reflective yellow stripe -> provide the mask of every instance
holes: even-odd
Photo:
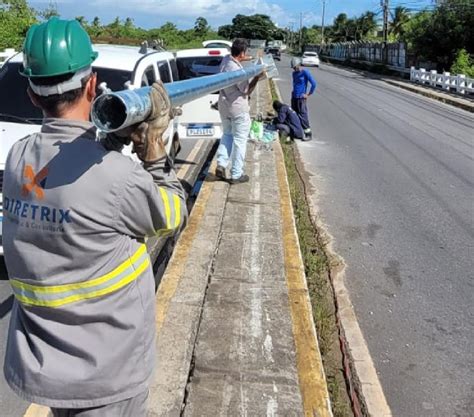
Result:
[[[111,293],[125,286],[137,278],[151,264],[148,256],[139,267],[135,271],[112,286],[99,290],[83,294],[78,294],[55,300],[38,300],[23,296],[16,295],[16,298],[21,302],[29,305],[49,307],[58,307],[67,304],[88,299],[95,298]]]
[[[27,284],[14,279],[10,280],[11,285],[14,287],[39,293],[45,293],[49,294],[54,293],[59,293],[74,290],[93,287],[104,283],[116,277],[128,268],[142,256],[146,251],[146,245],[141,245],[140,247],[133,256],[125,261],[114,270],[98,278],[82,282],[70,284],[66,284],[54,286],[40,286]]]
[[[174,210],[175,214],[175,218],[174,229],[178,228],[180,224],[181,210],[181,201],[179,197],[175,194],[173,194]]]
[[[166,190],[160,187],[159,188],[163,201],[165,210],[166,222],[166,227],[167,229],[171,229],[171,211],[170,207],[169,200]]]

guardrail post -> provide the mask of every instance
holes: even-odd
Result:
[[[416,81],[416,70],[414,66],[411,66],[410,71],[410,81]]]
[[[429,79],[430,85],[435,86],[436,86],[436,81],[437,71],[435,70],[431,70],[430,73]]]
[[[471,78],[466,78],[466,87],[467,93],[473,93],[474,91],[473,86],[473,82],[474,80]]]
[[[462,74],[458,74],[460,75],[457,75],[457,80],[456,91],[461,94],[465,94],[466,80],[466,76]]]
[[[423,68],[421,68],[420,71],[420,80],[423,85],[428,79],[428,76],[425,69]]]
[[[443,81],[442,88],[449,91],[450,89],[450,78],[451,80],[450,72],[444,72],[443,75]]]

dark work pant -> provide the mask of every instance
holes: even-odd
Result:
[[[282,124],[278,123],[277,125],[276,123],[276,127],[280,132],[281,133],[285,132],[289,137],[290,135],[290,127],[288,125],[284,124]]]
[[[309,121],[307,105],[307,100],[303,98],[292,98],[291,102],[291,106],[293,110],[297,113],[300,119],[302,126],[304,130],[309,129],[310,129],[310,125]]]

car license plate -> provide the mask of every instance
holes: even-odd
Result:
[[[187,135],[190,136],[213,136],[215,132],[214,128],[211,126],[194,126],[192,127],[188,127],[187,130]]]

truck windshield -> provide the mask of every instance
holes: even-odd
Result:
[[[43,116],[41,110],[35,107],[31,102],[27,93],[28,80],[19,74],[22,64],[9,62],[0,68],[0,120],[5,121],[24,123],[41,123]],[[124,83],[131,79],[131,72],[119,70],[102,68],[93,68],[98,75],[98,84],[105,81],[108,87],[115,91],[124,89]]]
[[[219,72],[219,68],[223,58],[223,56],[203,56],[197,57],[177,58],[177,63],[179,75],[179,80],[185,80],[198,77],[216,74]]]

